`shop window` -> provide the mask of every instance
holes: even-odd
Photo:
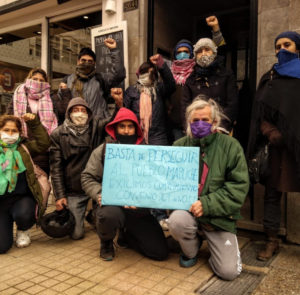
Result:
[[[101,15],[101,10],[96,12],[53,23],[50,22],[50,41],[51,47],[50,47],[52,59],[51,58],[52,68],[52,72],[50,73],[52,84],[52,89],[56,90],[63,77],[75,72],[78,54],[83,47],[91,47],[91,42],[90,27],[101,25],[102,20]]]
[[[7,111],[7,107],[10,103],[14,92],[17,86],[23,83],[29,71],[35,67],[40,67],[41,61],[41,36],[36,33],[41,31],[41,25],[31,26],[20,30],[8,32],[4,34],[1,34],[0,47],[0,113],[2,114]]]

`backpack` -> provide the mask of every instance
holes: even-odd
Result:
[[[37,165],[33,162],[30,152],[24,144],[21,144],[21,145],[25,151],[26,151],[30,158],[32,165],[33,165],[34,173],[41,189],[42,194],[43,198],[42,203],[42,210],[45,210],[47,207],[49,195],[50,195],[51,187],[48,177],[47,173],[43,170]]]

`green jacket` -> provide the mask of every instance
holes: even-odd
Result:
[[[200,196],[203,208],[203,216],[197,219],[199,223],[209,224],[218,229],[236,233],[236,220],[241,219],[240,209],[243,204],[249,188],[249,181],[248,170],[243,150],[238,141],[230,136],[218,133],[215,133],[201,139],[192,138],[187,136],[176,141],[173,145],[178,146],[196,146],[200,148],[199,178],[201,178],[204,161],[209,169],[203,189]]]
[[[31,140],[24,138],[19,142],[18,150],[22,158],[24,164],[26,168],[26,177],[29,188],[38,204],[38,211],[37,216],[39,220],[43,215],[45,210],[42,206],[42,202],[43,198],[40,186],[36,177],[34,173],[33,164],[32,166],[31,160],[28,154],[21,145],[22,143],[26,146],[30,153],[32,158],[33,157],[41,153],[46,151],[50,146],[50,138],[46,130],[42,125],[39,119],[37,115],[35,119],[26,123],[28,127],[31,131],[34,138],[35,139]]]

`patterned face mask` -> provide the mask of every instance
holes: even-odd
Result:
[[[199,66],[204,67],[204,68],[209,66],[215,59],[216,55],[214,54],[210,55],[212,56],[208,56],[204,55],[199,58],[197,58],[197,61],[196,61]]]

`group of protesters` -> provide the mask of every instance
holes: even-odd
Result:
[[[152,259],[159,260],[167,259],[170,250],[163,230],[168,229],[172,238],[177,242],[181,250],[179,264],[183,267],[191,267],[196,264],[202,240],[206,238],[210,254],[209,263],[215,274],[226,280],[233,280],[241,273],[242,267],[236,232],[236,223],[240,217],[240,210],[248,193],[250,183],[246,158],[243,148],[232,135],[238,112],[238,92],[233,72],[225,68],[222,56],[218,56],[218,48],[225,44],[217,18],[212,16],[205,19],[212,30],[212,38],[201,38],[193,45],[189,40],[183,39],[176,44],[171,70],[160,54],[153,55],[137,69],[137,82],[123,91],[119,86],[126,76],[125,69],[121,62],[120,52],[114,39],[109,38],[104,41],[111,54],[112,68],[109,73],[96,73],[96,54],[89,48],[83,48],[79,53],[75,72],[63,79],[56,94],[51,96],[47,75],[40,67],[31,70],[24,83],[17,87],[7,114],[0,117],[0,253],[6,253],[13,245],[13,225],[17,226],[16,247],[27,247],[31,243],[29,229],[43,218],[44,212],[42,187],[35,174],[36,164],[50,176],[57,212],[68,208],[74,217],[75,225],[70,237],[75,240],[82,239],[84,235],[84,223],[89,199],[93,200],[92,220],[100,240],[100,257],[108,262],[115,258],[115,245],[131,248]],[[276,37],[274,45],[278,62],[261,79],[254,102],[248,152],[248,157],[252,158],[260,144],[268,142],[270,151],[269,165],[271,172],[266,181],[264,226],[267,237],[265,248],[257,254],[258,259],[269,260],[279,249],[280,200],[282,192],[299,191],[300,164],[299,151],[300,134],[295,126],[298,120],[298,86],[300,89],[300,35],[295,32],[284,32]],[[102,185],[106,143],[120,144],[171,145],[182,147],[200,147],[198,200],[192,204],[189,210],[175,210],[170,212],[160,209],[156,209],[102,205]],[[113,99],[115,107],[111,113],[108,108],[108,96]]]

